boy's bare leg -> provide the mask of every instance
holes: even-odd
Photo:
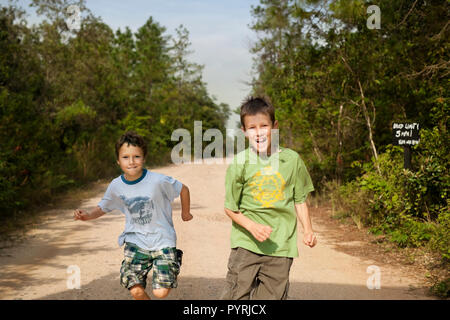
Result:
[[[129,289],[131,294],[135,300],[150,300],[150,298],[146,292],[142,285],[136,285]]]
[[[153,290],[153,294],[159,299],[167,297],[170,291],[170,288],[158,288]]]

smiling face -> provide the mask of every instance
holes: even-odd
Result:
[[[130,144],[124,143],[119,150],[118,158],[117,162],[124,173],[125,179],[129,181],[137,180],[141,177],[143,170],[145,161],[143,151],[140,147],[134,146]]]
[[[272,123],[270,116],[266,114],[262,113],[258,113],[254,115],[246,115],[244,119],[244,126],[242,129],[248,138],[251,146],[253,150],[260,154],[270,154],[271,150],[271,129],[278,129],[278,122],[276,121]]]

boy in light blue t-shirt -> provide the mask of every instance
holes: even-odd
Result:
[[[117,162],[124,173],[111,182],[97,207],[88,213],[77,209],[74,213],[74,219],[83,221],[95,219],[113,210],[119,210],[126,215],[125,231],[118,238],[119,246],[125,244],[124,255],[120,272],[120,284],[128,289],[136,300],[151,299],[145,291],[147,274],[153,267],[153,277],[152,281],[153,293],[157,298],[163,298],[167,296],[171,288],[177,288],[177,276],[180,270],[182,251],[176,248],[176,235],[172,219],[172,209],[171,204],[176,197],[180,196],[183,221],[188,221],[193,218],[190,212],[190,198],[189,189],[179,181],[165,175],[148,171],[144,166],[147,149],[144,139],[133,132],[126,132],[116,144],[116,150]]]

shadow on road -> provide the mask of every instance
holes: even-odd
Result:
[[[406,288],[382,288],[378,290],[370,290],[364,286],[322,283],[307,283],[295,282],[290,284],[289,300],[352,300],[370,300],[387,299],[385,293],[391,291],[403,290]],[[82,284],[80,289],[67,290],[53,294],[41,297],[36,297],[37,300],[132,300],[131,296],[125,288],[120,286],[118,273],[113,273],[91,282],[87,284]],[[225,283],[225,279],[211,278],[187,277],[180,277],[179,280],[178,288],[173,290],[165,300],[219,300],[220,296]],[[417,299],[412,292],[409,299]],[[147,286],[147,292],[151,294],[151,288]],[[401,298],[408,299],[408,295]]]

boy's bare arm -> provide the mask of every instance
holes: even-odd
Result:
[[[267,240],[270,236],[272,229],[270,226],[264,225],[257,223],[245,216],[240,212],[235,212],[225,208],[225,212],[233,221],[241,226],[247,230],[252,234],[254,238],[260,242]]]
[[[317,242],[316,236],[314,234],[311,221],[308,207],[306,203],[306,202],[299,204],[295,204],[296,212],[299,219],[303,227],[304,234],[303,241],[307,246],[314,247]]]
[[[76,209],[74,212],[74,219],[76,220],[80,220],[84,221],[91,220],[95,219],[105,214],[106,213],[102,211],[100,207],[97,206],[92,210],[89,212],[87,212],[83,210]]]
[[[191,213],[190,212],[190,193],[188,187],[183,184],[180,194],[181,208],[181,212],[182,220],[184,221],[188,221],[192,219],[193,217]]]

